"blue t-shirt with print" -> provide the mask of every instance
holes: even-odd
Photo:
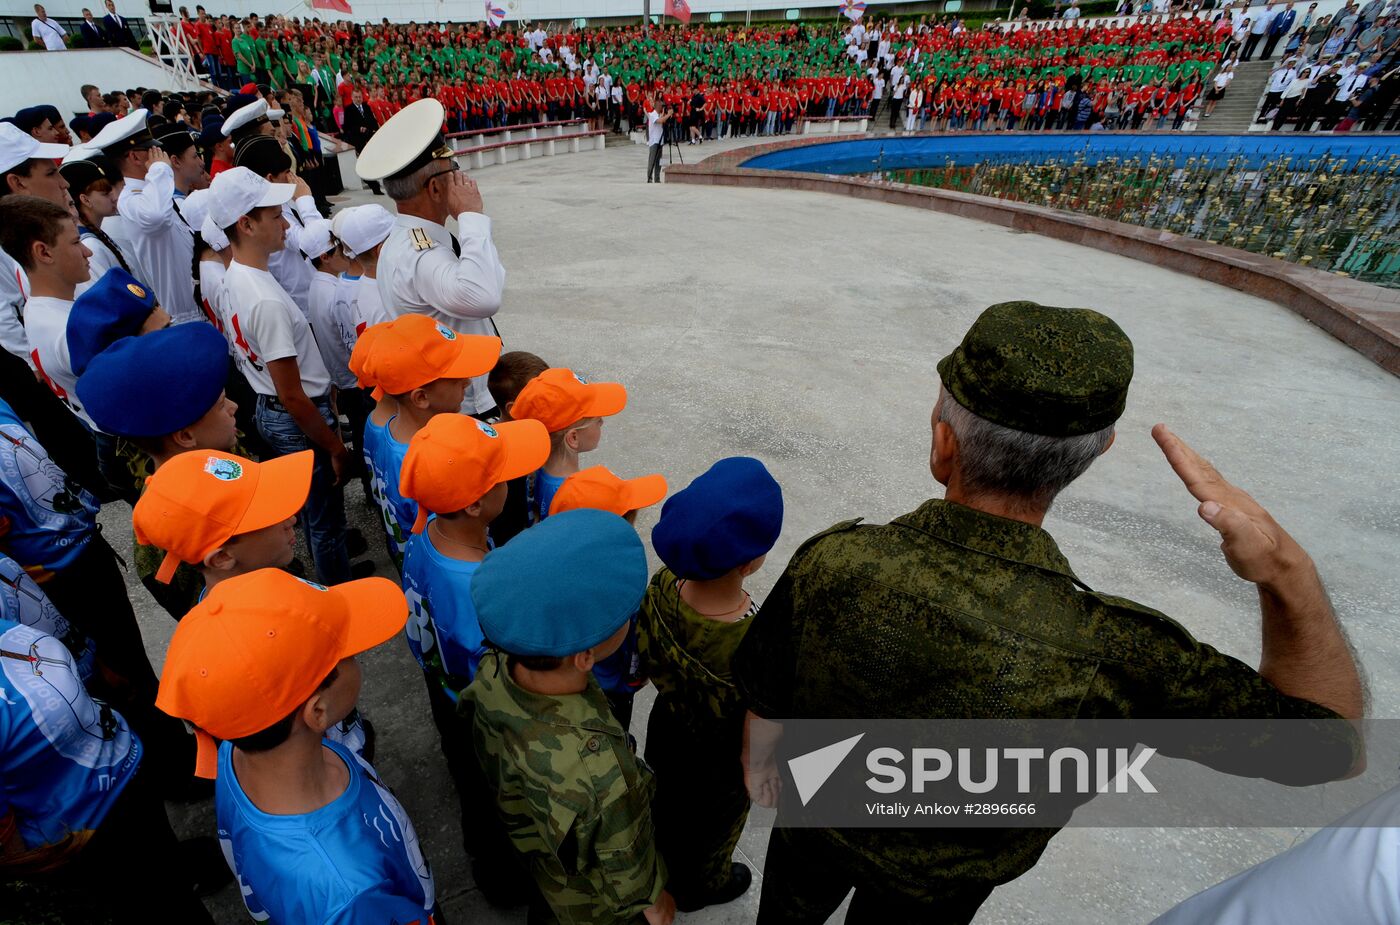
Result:
[[[470,592],[471,579],[481,563],[450,558],[436,549],[426,531],[411,537],[405,549],[403,572],[403,584],[410,610],[407,631],[410,649],[429,677],[440,683],[455,703],[459,690],[474,678],[478,664],[487,647]]]
[[[7,402],[0,400],[0,513],[7,523],[0,525],[0,544],[12,558],[32,574],[60,570],[73,562],[94,536],[99,501],[64,473],[27,429]]]
[[[0,819],[13,814],[26,857],[15,860],[54,864],[77,852],[96,831],[139,766],[143,747],[122,716],[88,695],[72,655],[61,641],[35,627],[0,619]]]
[[[527,478],[527,494],[531,505],[530,518],[532,523],[539,522],[547,517],[554,497],[566,478],[551,475],[542,468]]]
[[[94,644],[83,632],[74,626],[60,613],[47,596],[16,561],[0,554],[0,619],[30,627],[59,639],[73,656],[80,680],[86,683],[93,673],[95,653]]]
[[[372,424],[366,426],[366,453],[371,472],[371,492],[379,508],[391,558],[401,572],[403,559],[403,548],[409,537],[417,512],[417,504],[403,498],[399,491],[400,475],[409,444],[394,439],[391,429],[394,418],[392,416],[383,428],[379,428],[371,448],[369,434]]]
[[[337,743],[323,742],[347,767],[349,779],[345,792],[324,807],[304,814],[276,815],[262,812],[245,796],[234,769],[230,742],[220,744],[215,794],[218,838],[240,887],[245,906],[255,920],[276,923],[321,923],[347,925],[429,922],[435,907],[435,882],[413,826],[398,801],[380,781],[372,767]]]

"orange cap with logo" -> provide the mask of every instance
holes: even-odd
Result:
[[[523,476],[540,468],[550,456],[549,434],[538,420],[519,420],[491,425],[461,414],[441,414],[432,418],[411,440],[401,469],[399,489],[403,497],[418,501],[418,513],[411,532],[420,534],[426,525],[429,513],[447,513],[460,511],[479,500],[498,484]]]
[[[550,506],[549,515],[582,508],[604,510],[620,516],[658,503],[666,496],[667,482],[661,474],[646,475],[632,479],[622,479],[600,464],[569,475],[555,493]]]
[[[541,373],[521,390],[510,412],[512,419],[531,418],[542,422],[550,433],[559,432],[586,418],[611,416],[620,412],[626,406],[627,396],[625,387],[618,383],[602,382],[590,383],[566,368],[550,368]]]
[[[372,339],[360,365],[363,373],[374,379],[376,387],[391,395],[403,394],[439,379],[464,379],[485,375],[493,368],[501,352],[500,337],[461,334],[424,315],[407,314],[376,326],[381,329]]]
[[[372,346],[378,335],[389,322],[380,322],[367,328],[359,334],[347,362],[348,370],[356,377],[360,387],[375,387],[377,392],[377,383],[372,369],[368,364],[372,351]],[[379,395],[373,396],[378,399]]]
[[[196,775],[212,779],[217,773],[217,748],[212,737],[224,740],[242,738],[264,730],[283,720],[314,694],[340,661],[375,647],[400,631],[407,621],[407,604],[402,590],[393,581],[375,576],[327,588],[295,577],[279,569],[263,569],[220,582],[180,622],[169,645],[156,700],[157,708],[196,727],[197,746]]]
[[[156,574],[157,580],[168,584],[180,562],[198,563],[232,537],[282,523],[300,512],[308,497],[313,465],[313,451],[307,450],[259,463],[228,453],[210,450],[195,450],[176,455],[147,479],[144,492],[133,509],[133,524],[138,542],[164,550],[167,554]]]

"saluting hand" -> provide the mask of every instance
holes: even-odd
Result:
[[[303,177],[296,175],[294,180],[295,186],[293,195],[294,199],[298,199],[304,196],[312,195],[312,191]]]
[[[476,183],[461,170],[449,174],[448,181],[447,202],[450,213],[455,216],[466,212],[484,212],[484,206],[482,197]]]
[[[158,163],[163,163],[169,166],[173,166],[170,156],[165,150],[159,147],[149,148],[148,168]]]
[[[1310,563],[1307,553],[1248,493],[1226,480],[1212,465],[1160,422],[1152,429],[1152,434],[1172,468],[1191,494],[1201,503],[1198,509],[1199,516],[1219,532],[1222,538],[1221,549],[1230,567],[1239,577],[1268,589],[1275,587]]]

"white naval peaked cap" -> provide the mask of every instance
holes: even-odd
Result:
[[[374,181],[412,172],[440,157],[450,157],[452,152],[442,135],[445,111],[441,102],[431,97],[410,104],[387,120],[364,147],[357,159],[356,172],[363,180]]]
[[[62,163],[66,164],[77,161],[88,160],[101,153],[96,149],[91,147],[89,143],[83,143],[70,148],[67,154],[63,156]]]
[[[107,149],[138,138],[144,132],[145,138],[133,142],[132,147],[150,148],[156,146],[156,142],[147,129],[147,119],[149,114],[146,109],[136,109],[124,117],[109,123],[87,142],[88,147],[105,152]]]
[[[235,224],[237,220],[257,208],[284,204],[292,199],[295,188],[294,184],[274,184],[257,175],[247,168],[240,166],[221,171],[211,183],[209,189],[208,216],[217,229],[225,229]]]
[[[366,204],[345,210],[338,226],[337,236],[341,241],[347,256],[357,257],[387,239],[395,224],[395,216],[379,204]]]
[[[224,137],[230,137],[234,131],[267,116],[268,112],[268,105],[265,99],[261,98],[236,110],[225,119],[221,131]]]
[[[41,142],[12,123],[0,123],[0,172],[6,172],[32,159],[42,159],[57,160],[64,157],[71,150],[66,145]]]
[[[280,109],[271,109],[269,108],[266,114],[269,120],[276,122],[277,121],[281,121],[285,114],[284,110]]]
[[[334,237],[332,233],[332,222],[328,219],[318,219],[306,224],[301,237],[301,248],[307,259],[314,259],[322,256],[331,251],[334,243]]]

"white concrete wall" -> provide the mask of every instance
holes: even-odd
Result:
[[[0,113],[9,114],[23,107],[45,103],[54,104],[69,118],[74,114],[87,111],[78,89],[87,82],[97,84],[105,91],[120,88],[142,87],[169,90],[177,89],[154,60],[126,49],[93,49],[58,52],[9,52],[0,54]]]

